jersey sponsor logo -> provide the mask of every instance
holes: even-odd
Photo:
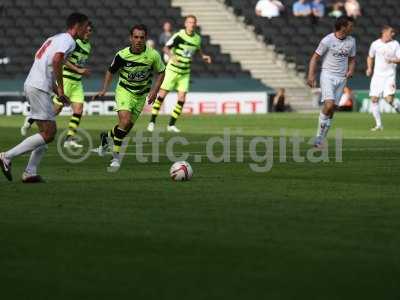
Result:
[[[194,54],[194,51],[187,49],[186,49],[182,51],[182,56],[187,58],[191,58]]]
[[[335,57],[349,57],[350,55],[351,50],[351,46],[343,46],[339,44],[333,44],[332,47],[333,51],[332,55]]]
[[[129,81],[140,82],[146,79],[150,74],[150,70],[144,70],[146,71],[132,72],[128,74],[128,79]]]
[[[348,48],[342,48],[344,49],[340,49],[335,52],[333,52],[333,56],[336,57],[349,57],[350,53],[350,49]]]

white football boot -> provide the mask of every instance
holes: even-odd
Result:
[[[179,129],[174,125],[171,126],[167,126],[167,132],[178,133],[179,133],[182,131]]]
[[[149,132],[153,132],[155,127],[155,123],[154,122],[150,122],[147,127],[147,131]]]
[[[378,131],[383,131],[383,126],[376,126],[372,128],[369,130],[373,132]]]

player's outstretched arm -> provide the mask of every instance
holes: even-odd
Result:
[[[147,98],[148,102],[148,104],[152,104],[155,101],[160,88],[165,76],[165,72],[160,72],[162,73],[158,73],[155,83],[149,93]]]
[[[98,97],[102,97],[106,94],[109,87],[112,81],[113,74],[108,70],[107,69],[104,79],[103,84],[103,88],[97,94],[92,97],[92,100],[94,100],[98,98]]]
[[[199,52],[201,56],[203,61],[208,64],[211,64],[212,63],[212,59],[211,56],[204,54],[204,53],[200,48]]]
[[[348,70],[346,76],[346,78],[350,78],[354,75],[356,63],[356,61],[355,57],[349,57]]]
[[[82,68],[78,67],[67,60],[65,64],[67,67],[80,74],[84,76],[89,76],[91,72],[90,73],[90,69],[86,68]]]
[[[388,63],[395,64],[400,64],[400,58],[398,59],[391,59],[387,60]]]
[[[316,86],[316,77],[318,62],[320,60],[320,56],[316,53],[314,53],[310,61],[309,66],[309,71],[307,79],[307,83],[311,88],[315,88]]]

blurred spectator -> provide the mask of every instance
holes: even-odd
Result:
[[[323,4],[321,0],[313,0],[313,2],[311,4],[312,8],[312,12],[313,16],[317,18],[321,18],[324,17],[325,13],[325,7],[324,2]]]
[[[164,49],[165,45],[172,36],[173,34],[172,29],[172,25],[169,21],[165,21],[163,25],[163,32],[160,34],[158,42],[161,49]],[[167,63],[169,59],[169,58],[168,54],[163,51],[163,59],[165,63]]]
[[[357,0],[346,0],[345,4],[344,5],[347,16],[354,18],[361,16],[361,9],[359,4]]]
[[[271,18],[280,16],[280,12],[284,10],[284,6],[280,1],[276,0],[259,0],[256,5],[255,10],[256,15],[262,17]]]
[[[309,3],[305,0],[297,0],[293,5],[293,15],[297,17],[307,17],[312,15],[312,11],[311,4]]]
[[[344,15],[343,8],[343,4],[339,1],[338,1],[333,4],[331,12],[329,14],[330,17],[338,18]]]
[[[172,25],[169,21],[165,21],[163,25],[163,32],[160,34],[158,42],[160,46],[161,47],[163,48],[167,42],[172,36]]]
[[[351,89],[350,88],[346,86],[344,89],[343,94],[341,98],[338,106],[338,110],[341,111],[352,111],[353,107],[353,102],[354,96]]]

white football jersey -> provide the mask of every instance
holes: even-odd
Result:
[[[369,51],[369,56],[375,59],[374,66],[374,75],[383,76],[396,76],[396,64],[388,63],[387,60],[390,59],[400,59],[400,46],[399,42],[395,40],[385,43],[380,39],[378,39],[371,44]]]
[[[64,58],[66,58],[74,49],[76,45],[75,41],[69,33],[60,33],[49,38],[45,41],[37,52],[36,51],[34,62],[27,77],[25,81],[25,85],[33,87],[48,92],[52,92],[55,81],[52,62],[53,58],[56,53],[64,53]]]
[[[355,57],[356,53],[356,43],[354,37],[348,36],[342,40],[337,38],[333,32],[323,38],[315,52],[323,58],[322,65],[322,72],[328,75],[332,76],[341,77],[345,77],[348,70],[348,57]]]

